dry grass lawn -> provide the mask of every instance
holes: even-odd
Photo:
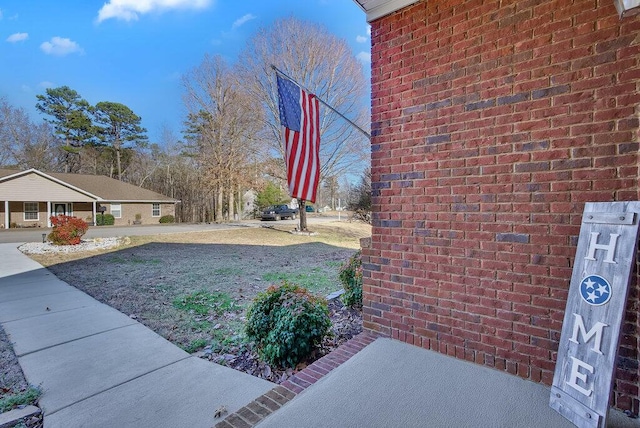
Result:
[[[237,346],[241,341],[244,311],[255,295],[272,284],[278,284],[285,280],[301,285],[316,293],[325,295],[341,288],[338,278],[338,270],[341,264],[358,249],[360,238],[371,236],[371,226],[361,223],[334,222],[314,225],[315,237],[290,234],[286,226],[278,225],[271,227],[240,227],[229,230],[131,237],[131,242],[112,250],[84,253],[29,255],[34,259],[49,268],[56,276],[107,304],[135,318],[166,338],[191,352],[210,344],[222,352],[226,347]]]

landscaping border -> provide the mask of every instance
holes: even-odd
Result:
[[[214,428],[251,428],[286,404],[310,386],[355,355],[382,335],[366,331],[364,331],[341,345],[336,349],[290,377],[284,382],[228,416],[216,424]]]

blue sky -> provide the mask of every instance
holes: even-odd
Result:
[[[25,0],[0,0],[0,93],[12,106],[25,108],[33,121],[41,121],[43,117],[35,108],[37,94],[45,94],[47,87],[69,86],[93,105],[101,101],[118,102],[126,105],[142,118],[142,125],[148,129],[150,140],[156,143],[162,125],[167,125],[179,135],[183,117],[181,75],[201,62],[205,53],[223,55],[231,64],[258,28],[268,26],[275,20],[292,16],[324,25],[331,33],[347,41],[356,57],[361,60],[366,76],[370,75],[370,38],[364,12],[351,0]]]

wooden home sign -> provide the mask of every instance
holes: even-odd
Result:
[[[605,427],[613,378],[615,371],[621,324],[624,317],[629,284],[634,264],[637,248],[640,202],[614,202],[610,203],[587,203],[584,211],[561,335],[549,406],[579,427]]]

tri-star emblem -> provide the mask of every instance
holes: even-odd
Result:
[[[605,304],[609,301],[612,291],[611,287],[608,281],[600,276],[596,275],[589,275],[580,282],[580,293],[583,300],[587,303],[591,305],[597,306]]]

